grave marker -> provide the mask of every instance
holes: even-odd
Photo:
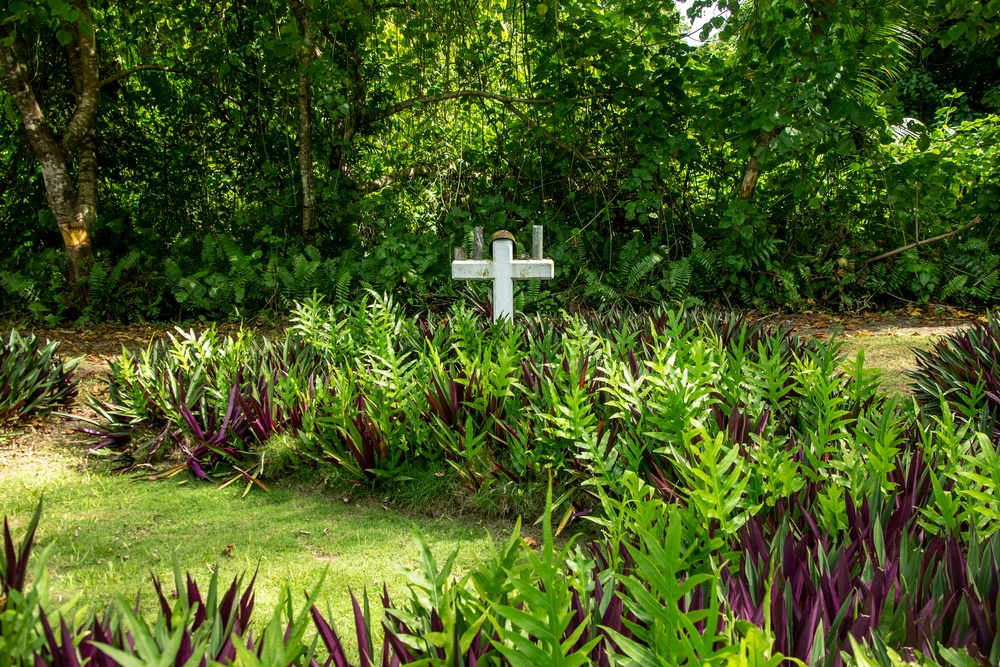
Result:
[[[514,259],[514,238],[509,232],[502,230],[494,233],[490,239],[491,260],[483,260],[482,255],[482,227],[475,228],[474,236],[476,240],[473,259],[466,259],[464,248],[455,247],[455,258],[452,264],[452,278],[458,280],[493,280],[493,318],[495,323],[505,319],[512,322],[514,313],[513,280],[544,279],[554,278],[554,262],[550,259],[543,259],[543,227],[539,225],[533,226],[531,259]]]

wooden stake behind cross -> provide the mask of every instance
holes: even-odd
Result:
[[[514,247],[514,238],[509,232],[502,230],[495,233],[490,240],[492,260],[483,260],[482,255],[482,227],[475,228],[474,259],[465,259],[465,248],[455,247],[455,259],[452,264],[452,278],[458,280],[493,280],[493,321],[498,322],[504,319],[512,321],[514,313],[513,280],[540,279],[550,279],[554,277],[554,262],[550,259],[543,259],[543,226],[533,225],[532,258],[527,260],[516,260],[513,255]]]

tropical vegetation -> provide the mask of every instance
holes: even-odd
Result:
[[[877,372],[865,367],[863,354],[844,364],[837,343],[825,345],[731,316],[664,311],[524,320],[521,327],[497,326],[461,305],[440,321],[412,317],[387,298],[373,296],[348,309],[326,306],[317,298],[298,306],[283,340],[184,333],[140,351],[126,351],[112,369],[108,396],[90,400],[103,419],[83,430],[94,438],[94,452],[150,478],[185,477],[260,488],[297,467],[335,468],[349,482],[379,490],[451,469],[467,493],[495,507],[499,497],[521,498],[520,512],[542,511],[545,538],[537,551],[515,530],[510,540],[458,577],[418,538],[421,567],[409,572],[410,598],[399,605],[384,591],[374,613],[366,593],[354,596],[355,624],[348,640],[311,602],[318,588],[296,605],[286,592],[264,627],[249,622],[253,596],[238,581],[223,595],[213,579],[206,596],[176,573],[178,601],[172,604],[156,581],[161,611],[152,626],[124,601],[98,618],[63,614],[58,632],[45,599],[43,559],[29,588],[24,588],[35,513],[22,547],[7,541],[8,647],[47,665],[89,659],[117,665],[143,660],[290,663],[315,659],[348,665],[345,646],[360,649],[359,663],[521,664],[525,660],[574,664],[881,664],[995,664],[1000,654],[997,438],[981,377],[981,361],[955,358],[968,336],[996,336],[998,320],[946,339],[913,372],[920,401],[882,393]],[[589,524],[586,536],[557,544],[556,535]],[[531,506],[540,486],[544,503]]]
[[[544,224],[558,275],[549,285],[524,290],[522,308],[547,314],[583,306],[722,303],[752,307],[858,309],[902,300],[969,305],[990,304],[1000,283],[1000,250],[996,247],[999,85],[998,2],[826,2],[695,0],[683,9],[657,2],[467,3],[327,3],[319,1],[183,4],[146,1],[127,8],[94,0],[63,2],[5,0],[0,30],[0,224],[4,229],[0,278],[5,309],[22,317],[58,321],[245,318],[263,311],[281,314],[316,290],[341,301],[367,288],[394,293],[413,310],[448,306],[458,295],[447,271],[452,247],[469,243],[473,226],[511,230],[526,248],[532,224]]]
[[[0,311],[23,324],[79,327],[95,322],[171,321],[172,334],[110,358],[105,381],[81,385],[59,343],[12,331],[0,345],[0,438],[59,417],[105,473],[263,496],[287,479],[374,498],[441,496],[512,524],[512,535],[467,561],[437,553],[419,532],[406,590],[341,590],[350,622],[320,604],[325,578],[290,578],[273,606],[254,616],[261,581],[248,571],[225,587],[217,570],[153,574],[147,607],[124,591],[105,609],[50,594],[50,541],[35,549],[45,501],[4,527],[0,575],[0,665],[452,665],[985,666],[1000,663],[1000,318],[993,314],[917,353],[909,394],[887,392],[861,351],[848,360],[839,342],[806,339],[738,313],[742,310],[867,310],[897,303],[990,308],[1000,291],[1000,0],[690,1],[681,7],[644,0],[537,2],[189,2],[74,0],[0,0]],[[477,228],[511,231],[519,255],[528,250],[533,225],[543,225],[555,279],[518,285],[514,321],[494,324],[487,284],[458,287],[449,275],[452,256],[476,253]],[[280,321],[265,335],[248,326],[222,333],[215,320]],[[540,540],[523,535],[519,518],[540,516]]]

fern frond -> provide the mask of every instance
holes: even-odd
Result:
[[[964,274],[960,274],[952,277],[941,289],[938,294],[938,298],[942,300],[946,300],[963,290],[968,280],[968,275]]]
[[[1000,281],[1000,274],[996,271],[992,271],[975,286],[974,292],[979,299],[986,300],[991,298],[994,294]]]
[[[176,261],[170,258],[164,259],[164,273],[168,283],[172,286],[176,286],[182,279],[183,275],[179,265]]]
[[[800,302],[802,299],[795,280],[794,274],[790,271],[782,271],[780,274],[783,287],[788,301],[793,304]]]
[[[204,268],[216,268],[218,261],[216,253],[216,244],[214,236],[207,236],[202,241],[202,264]]]
[[[611,287],[605,283],[597,273],[589,269],[583,268],[581,272],[587,284],[584,294],[589,298],[596,297],[606,302],[614,304],[621,301],[621,295]]]
[[[140,254],[137,250],[133,250],[117,262],[109,277],[109,282],[111,286],[117,285],[124,274],[138,265],[140,258]]]
[[[110,273],[107,262],[101,261],[93,264],[87,277],[87,281],[88,295],[90,300],[95,303],[101,303],[109,297]]]
[[[692,263],[688,257],[684,257],[673,263],[668,277],[670,290],[669,296],[673,298],[680,298],[688,294],[693,271]]]
[[[615,268],[615,272],[622,277],[629,281],[635,267],[640,260],[640,253],[639,240],[638,236],[633,236],[621,249],[618,254],[617,262]]]
[[[719,276],[719,262],[716,253],[708,249],[703,238],[698,233],[692,233],[692,249],[689,256],[693,264],[701,267],[711,281],[716,281]]]
[[[36,290],[37,286],[35,282],[17,272],[0,271],[0,285],[9,295],[35,301],[37,298]]]
[[[336,306],[342,306],[347,304],[350,296],[350,286],[352,278],[352,268],[350,262],[342,261],[337,277],[335,291]]]
[[[637,285],[658,265],[662,262],[663,257],[657,253],[653,252],[643,257],[634,263],[628,274],[627,289],[631,290]]]

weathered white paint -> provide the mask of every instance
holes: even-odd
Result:
[[[467,260],[456,260],[452,262],[452,278],[458,280],[493,280],[493,318],[495,323],[504,319],[512,321],[514,313],[513,280],[550,279],[554,278],[554,262],[548,259],[517,260],[513,259],[514,243],[511,239],[499,238],[491,243],[492,260],[477,259]]]

